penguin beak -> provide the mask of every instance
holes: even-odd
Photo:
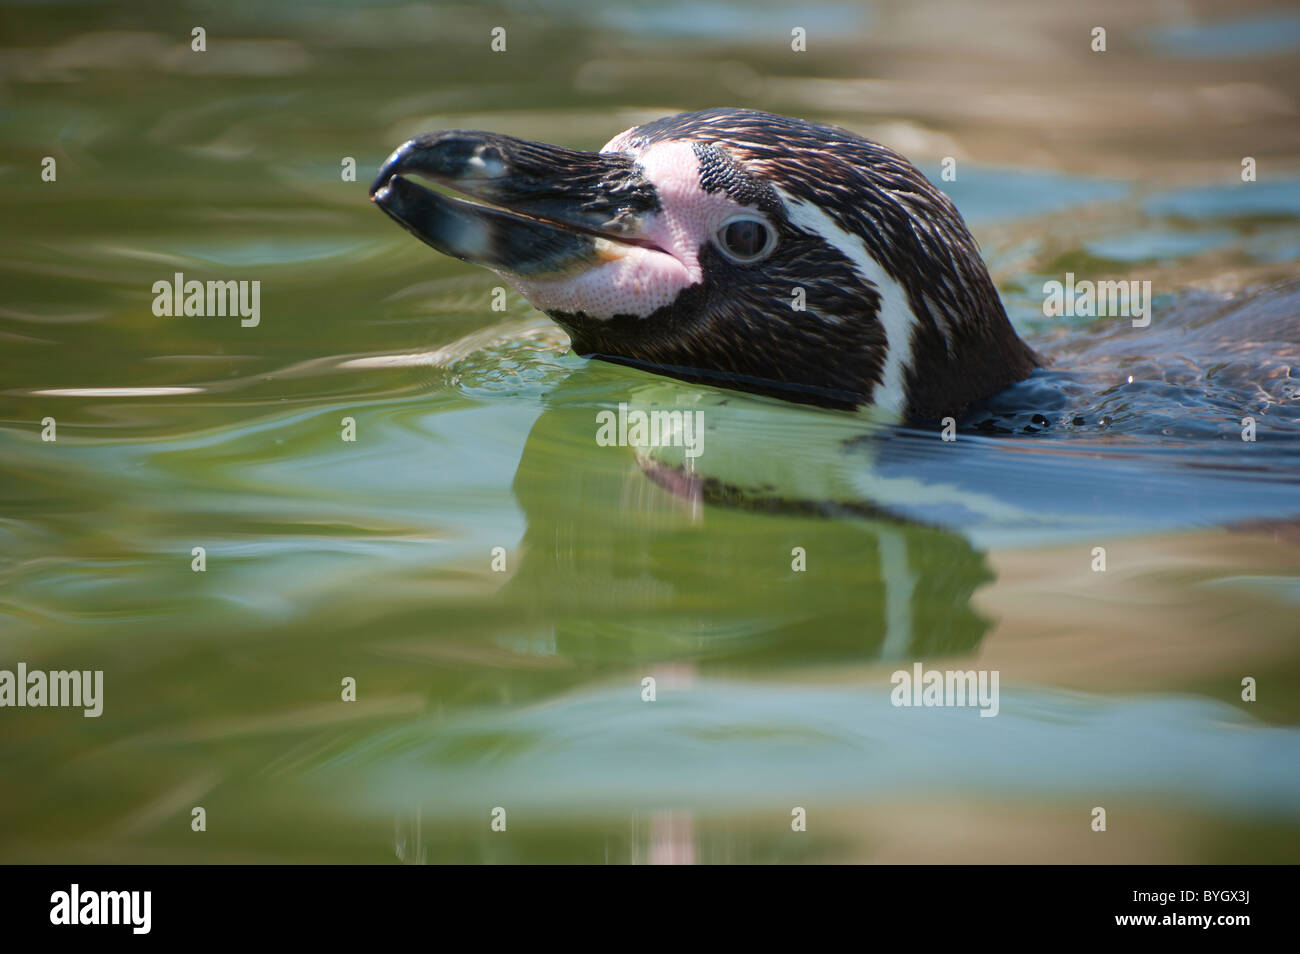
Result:
[[[629,155],[615,153],[591,153],[479,131],[453,130],[424,134],[403,144],[385,161],[370,190],[371,200],[397,223],[434,249],[461,260],[513,275],[535,278],[558,277],[596,266],[632,246],[657,247],[643,236],[647,216],[659,207],[658,194]],[[413,182],[412,174],[477,201],[460,200]]]

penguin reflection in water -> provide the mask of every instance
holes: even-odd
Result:
[[[1115,494],[1094,476],[1062,489],[1060,462],[1018,484],[1013,494],[981,461],[918,450],[882,424],[926,426],[965,415],[1032,375],[1043,362],[1013,330],[973,237],[950,200],[900,154],[840,128],[750,110],[714,109],[663,118],[621,133],[596,154],[479,131],[452,130],[421,135],[398,148],[383,165],[370,193],[373,202],[412,234],[444,254],[494,270],[568,332],[575,353],[687,381],[803,405],[863,412],[863,436],[848,480],[816,479],[795,490],[783,487],[782,460],[763,462],[751,432],[740,462],[706,452],[698,475],[687,465],[660,460],[650,473],[667,486],[730,501],[833,503],[945,526],[998,525],[1005,531],[1036,523],[1048,505],[1058,526],[1097,503],[1114,508]],[[1122,527],[1152,503],[1131,495],[1112,521]],[[478,201],[456,199],[413,182],[417,175]],[[1077,494],[1064,516],[1059,505],[1063,490]],[[1188,507],[1205,497],[1201,487],[1186,491]],[[1221,519],[1242,518],[1229,507]],[[1156,494],[1168,506],[1170,490]]]

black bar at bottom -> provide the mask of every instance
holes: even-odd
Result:
[[[979,925],[978,934],[988,938],[1041,936],[1044,930],[1062,934],[1184,938],[1196,932],[1229,942],[1258,927],[1283,928],[1294,870],[1287,867],[873,867],[785,877],[767,870],[756,884],[735,870],[721,883],[715,873],[705,882],[617,882],[608,871],[592,882],[592,872],[581,868],[518,875],[502,871],[432,871],[415,867],[153,867],[12,866],[0,868],[0,908],[7,940],[33,936],[93,943],[112,938],[131,943],[147,939],[215,941],[292,935],[298,942],[318,938],[326,942],[418,932],[436,939],[442,923],[496,940],[503,925],[548,934],[624,924],[633,936],[669,938],[660,932],[675,911],[694,920],[705,914],[712,926],[733,936],[786,919],[790,929],[815,928],[808,918],[853,919],[862,937],[882,927]]]

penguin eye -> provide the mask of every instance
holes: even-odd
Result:
[[[774,231],[762,219],[748,218],[733,218],[722,225],[717,234],[717,242],[724,253],[732,260],[743,263],[751,263],[768,256],[776,244]]]

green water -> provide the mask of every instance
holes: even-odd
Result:
[[[1195,454],[1236,427],[1233,398],[1183,399],[1231,376],[1225,395],[1259,384],[1264,457],[1250,476],[1229,456],[1214,486],[1175,476],[1165,508],[1067,533],[972,533],[867,517],[849,508],[751,506],[684,499],[649,479],[632,451],[595,442],[595,412],[651,390],[684,403],[700,390],[571,356],[562,333],[515,295],[493,311],[494,275],[433,255],[368,205],[368,179],[392,147],[426,128],[477,127],[593,149],[626,127],[677,110],[732,103],[843,123],[901,148],[937,179],[943,155],[964,157],[948,189],[974,229],[1015,322],[1037,347],[1083,361],[1096,330],[1041,317],[1041,280],[1067,272],[1153,280],[1163,303],[1199,287],[1229,312],[1261,286],[1283,289],[1269,321],[1293,305],[1300,266],[1300,146],[1265,94],[1300,95],[1287,54],[1211,59],[1140,45],[1155,21],[1126,13],[1106,67],[1117,90],[1256,82],[1260,106],[1232,121],[1191,111],[1150,135],[1137,119],[1072,94],[1095,68],[1085,52],[1046,59],[1028,24],[961,28],[960,7],[938,11],[942,64],[906,5],[815,5],[792,17],[777,5],[597,5],[278,4],[15,5],[0,10],[0,288],[0,668],[103,670],[103,715],[64,708],[0,709],[0,862],[1295,861],[1300,854],[1300,537],[1295,530],[1295,381],[1277,349],[1251,352],[1244,371],[1203,341],[1204,373],[1179,396],[1121,390],[1121,374],[1171,381],[1161,361],[1185,349],[1182,340],[1092,362],[1085,404],[1116,427],[1072,437],[1097,479],[1121,473],[1112,452]],[[755,462],[807,473],[858,466],[839,451],[860,426],[844,415],[709,396],[713,439],[733,435]],[[1061,437],[1031,441],[973,439],[941,464],[996,488],[1014,470],[1069,513],[1092,512],[1062,488],[1081,472]],[[892,707],[890,675],[920,660],[927,668],[997,670],[1000,712]],[[155,316],[153,284],[185,278],[261,281],[260,320]],[[1008,87],[1054,93],[1055,139],[1027,101],[999,99]],[[1244,148],[1260,153],[1260,182],[1240,184]],[[1174,448],[1160,442],[1189,419],[1210,420]],[[810,53],[791,55],[791,22],[810,30]],[[489,30],[505,24],[508,52],[491,53]],[[208,51],[189,50],[192,26],[206,27]],[[1107,832],[1090,830],[1095,806],[1107,809]],[[1088,31],[1061,11],[1051,29]],[[791,831],[793,808],[807,810],[807,832]],[[1244,677],[1258,681],[1258,701],[1241,700]],[[1093,572],[1095,545],[1107,547],[1107,571]],[[56,181],[40,180],[43,157],[56,159]]]

